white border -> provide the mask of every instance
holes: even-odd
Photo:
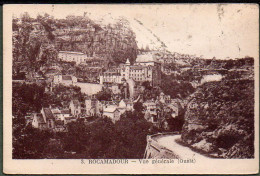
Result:
[[[3,74],[3,108],[4,121],[3,132],[4,144],[3,149],[4,153],[3,154],[4,161],[3,165],[4,173],[13,174],[251,174],[258,173],[259,169],[259,116],[259,62],[258,57],[255,61],[255,117],[255,159],[217,159],[201,161],[197,161],[195,164],[158,164],[154,165],[150,164],[139,164],[138,160],[134,163],[130,162],[130,164],[122,165],[97,165],[81,164],[81,160],[71,159],[50,159],[34,160],[30,159],[24,160],[16,160],[12,159],[12,83],[12,32],[11,28],[12,24],[12,12],[19,8],[27,8],[31,10],[34,8],[49,8],[51,5],[4,5],[3,10],[3,22],[4,26],[3,35],[4,42],[3,49],[4,56],[3,69],[4,73]]]

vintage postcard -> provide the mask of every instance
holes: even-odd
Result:
[[[47,4],[4,5],[4,48],[3,72],[4,112],[4,154],[4,173],[9,174],[253,174],[259,172],[259,6],[255,4],[89,4],[62,4]]]

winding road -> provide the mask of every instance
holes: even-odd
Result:
[[[176,140],[179,139],[180,139],[181,135],[162,135],[164,136],[159,136],[155,139],[158,143],[159,144],[164,147],[172,151],[183,159],[189,159],[194,158],[199,160],[204,159],[213,159],[208,157],[207,157],[193,151],[188,147],[186,147],[177,143]]]

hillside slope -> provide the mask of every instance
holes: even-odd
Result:
[[[251,80],[224,80],[220,82],[212,82],[206,83],[199,88],[197,90],[190,98],[185,116],[185,123],[182,132],[182,141],[196,149],[214,156],[219,156],[225,158],[254,158],[254,82]]]

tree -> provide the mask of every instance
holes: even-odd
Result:
[[[25,116],[27,112],[39,112],[42,107],[43,101],[43,97],[47,96],[46,95],[44,92],[44,87],[40,86],[36,84],[21,84],[17,83],[19,84],[13,84],[12,104],[12,108],[13,116],[19,116],[23,117]]]
[[[18,159],[33,159],[46,158],[46,156],[44,153],[45,146],[49,143],[49,139],[53,136],[50,132],[46,131],[41,131],[30,126],[24,126],[21,128],[13,128],[13,158]]]
[[[137,102],[133,104],[135,105],[133,107],[136,112],[142,112],[144,109],[143,104],[141,102]]]
[[[152,124],[148,122],[144,119],[143,114],[138,116],[136,112],[126,112],[125,114],[121,116],[120,120],[116,122],[115,127],[117,139],[117,142],[113,148],[114,150],[115,148],[114,155],[118,158],[130,158],[134,159],[141,158],[143,157],[146,145],[146,137],[149,133],[150,135],[150,130],[152,126]]]
[[[151,83],[148,81],[144,81],[142,84],[143,87],[144,85],[145,89],[150,90],[152,89]]]
[[[104,100],[105,101],[110,101],[112,97],[112,91],[111,90],[106,88],[107,89],[104,89],[96,94],[97,99],[100,101]]]
[[[185,98],[189,95],[193,93],[195,90],[195,88],[189,82],[185,81],[181,81],[173,80],[171,76],[172,75],[162,75],[162,81],[161,88],[164,93],[171,96],[171,98],[181,98],[181,99]]]

